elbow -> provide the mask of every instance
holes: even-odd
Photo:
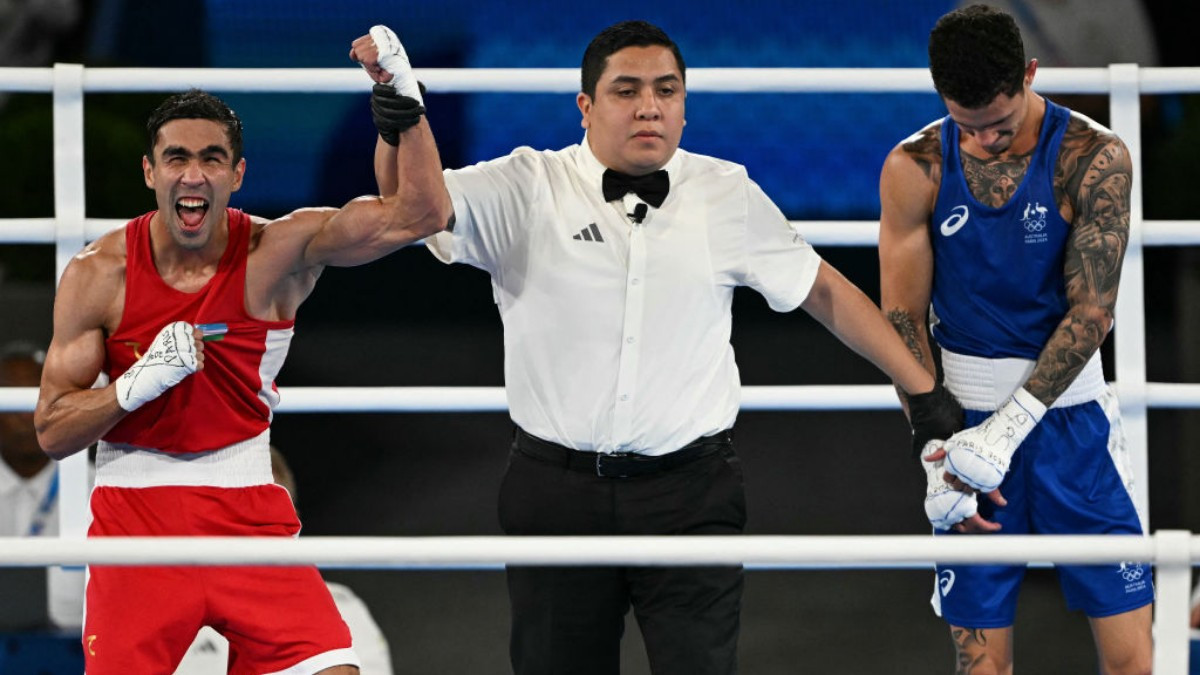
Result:
[[[454,217],[453,205],[448,193],[443,189],[435,199],[431,200],[426,216],[421,223],[422,239],[439,233],[448,229]]]
[[[57,460],[61,460],[69,456],[79,449],[72,447],[62,438],[58,437],[52,432],[38,429],[37,434],[38,442],[44,453],[52,459]]]
[[[414,229],[419,239],[435,235],[446,230],[453,216],[453,210],[451,202],[448,198],[438,200],[429,207]]]
[[[832,267],[822,261],[819,268],[818,273],[801,306],[809,314],[827,326],[832,317],[836,287],[836,283],[840,277]]]
[[[397,207],[387,219],[380,223],[377,236],[381,236],[389,241],[394,241],[397,237],[401,243],[407,243],[432,236],[446,229],[449,222],[453,215],[453,209],[449,196],[443,193],[441,197],[429,197],[389,198],[398,200]]]
[[[38,443],[45,454],[55,460],[61,460],[75,453],[82,448],[68,435],[64,433],[61,426],[37,413],[34,419],[34,428]]]

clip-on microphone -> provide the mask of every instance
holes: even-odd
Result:
[[[648,212],[648,205],[643,202],[639,202],[634,208],[632,213],[626,214],[631,218],[634,223],[641,224]]]

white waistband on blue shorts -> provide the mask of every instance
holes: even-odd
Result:
[[[958,400],[965,409],[984,411],[994,411],[1006,402],[1016,389],[1024,385],[1036,364],[1033,360],[1017,358],[1005,358],[993,359],[958,354],[943,349],[941,357],[945,379],[945,386]],[[1050,407],[1057,408],[1079,405],[1097,399],[1104,393],[1106,386],[1099,352],[1096,352],[1069,387]]]
[[[96,458],[96,486],[135,488],[176,486],[246,487],[273,483],[269,451],[270,429],[254,437],[216,450],[192,453],[166,453],[158,450],[101,441],[98,446]]]

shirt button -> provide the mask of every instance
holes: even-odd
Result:
[[[626,338],[628,339],[626,340],[628,344],[632,344],[635,342],[635,338],[631,336]]]
[[[626,401],[629,399],[629,395],[628,394],[624,394],[620,396],[620,400],[622,401]]]
[[[640,279],[636,278],[635,278],[631,280],[631,285],[635,285],[635,286],[640,284]]]

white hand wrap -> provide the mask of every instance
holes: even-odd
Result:
[[[1021,443],[1041,420],[1047,408],[1024,388],[1019,388],[1007,402],[979,425],[959,432],[946,441],[947,456],[945,460],[947,470],[972,487],[983,492],[990,492],[998,488],[1007,472],[1013,455]]]
[[[118,404],[125,410],[131,412],[157,397],[197,370],[197,358],[193,336],[193,326],[188,322],[176,321],[163,328],[140,359],[118,378],[115,385]]]
[[[944,480],[945,466],[945,459],[934,462],[927,461],[926,457],[939,449],[942,442],[937,439],[927,443],[921,454],[921,460],[927,474],[927,492],[925,500],[925,510],[930,523],[937,529],[948,530],[954,525],[977,514],[978,506],[976,495],[966,493],[956,490]]]
[[[378,62],[381,67],[393,75],[393,79],[384,84],[391,86],[400,94],[415,99],[423,106],[423,100],[417,80],[413,72],[405,50],[395,33],[387,27],[382,25],[376,25],[370,29],[369,34],[378,49]]]

